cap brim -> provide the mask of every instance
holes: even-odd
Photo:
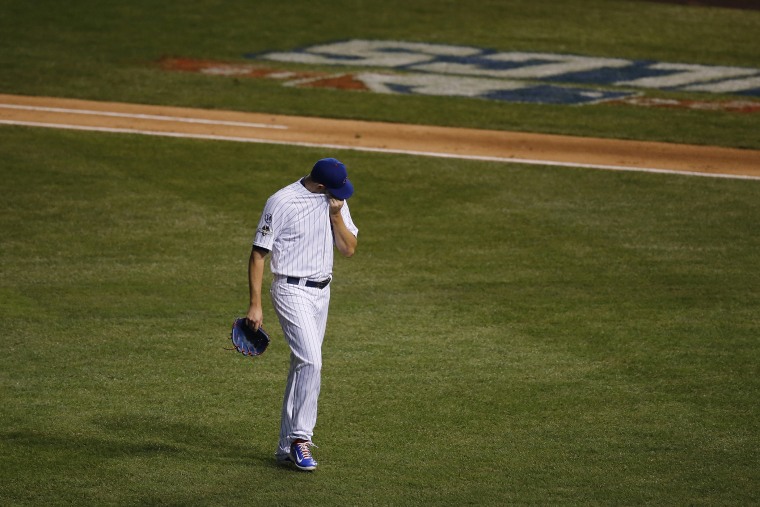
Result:
[[[354,191],[353,185],[350,180],[346,179],[345,184],[341,187],[335,189],[327,188],[331,195],[341,200],[345,200],[349,198],[353,195]]]

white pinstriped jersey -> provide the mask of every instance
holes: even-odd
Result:
[[[329,197],[324,194],[312,193],[299,181],[283,188],[270,197],[266,203],[252,245],[271,251],[270,269],[276,275],[290,276],[320,281],[332,276],[334,239],[329,216]],[[347,200],[340,211],[346,227],[353,234],[358,236],[358,229],[352,221]]]

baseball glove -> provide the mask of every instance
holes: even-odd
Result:
[[[257,356],[263,354],[266,350],[270,342],[270,337],[261,326],[256,332],[247,324],[245,318],[238,318],[233,323],[230,336],[234,349],[246,356]]]

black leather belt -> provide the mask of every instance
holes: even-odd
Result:
[[[306,287],[324,289],[331,282],[331,278],[321,281],[317,282],[317,281],[306,280],[304,284]],[[301,285],[301,279],[297,277],[287,277],[287,283],[297,285]]]

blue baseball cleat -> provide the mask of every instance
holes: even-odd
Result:
[[[301,470],[310,471],[315,470],[317,466],[317,463],[312,456],[310,448],[313,444],[310,442],[299,442],[291,444],[290,454],[290,458],[297,468]]]

